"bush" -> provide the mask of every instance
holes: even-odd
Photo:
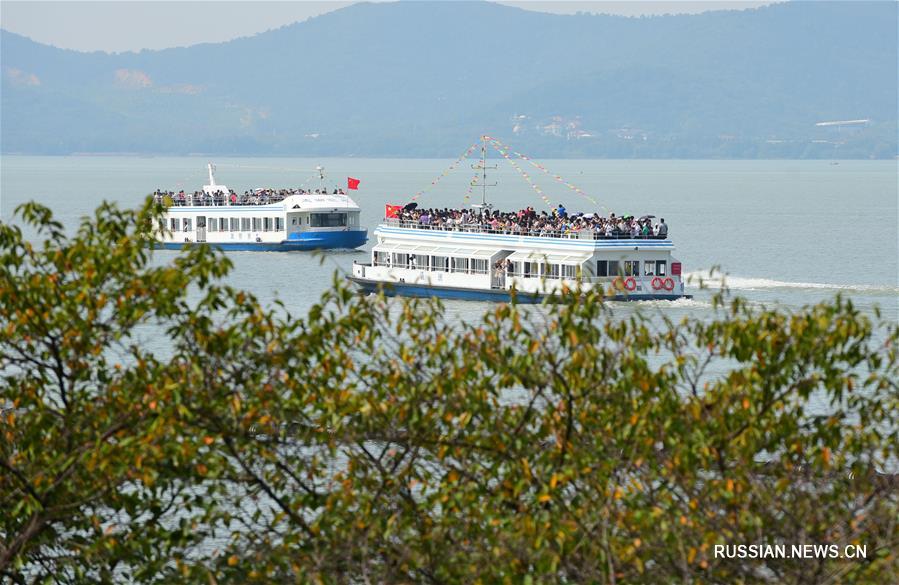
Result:
[[[899,359],[897,325],[873,321],[841,298],[793,312],[751,308],[739,299],[716,296],[713,320],[660,321],[657,315],[616,316],[596,294],[573,292],[542,308],[496,305],[477,320],[449,324],[439,302],[360,297],[338,280],[304,319],[261,306],[252,295],[221,283],[230,265],[224,255],[199,246],[166,265],[153,264],[147,230],[161,211],[149,204],[135,213],[104,205],[71,236],[38,204],[23,205],[19,213],[44,239],[30,244],[16,225],[0,224],[0,410],[0,574],[14,582],[63,581],[589,582],[620,583],[704,582],[893,583],[899,571],[896,480]],[[715,557],[715,545],[778,544],[866,544],[866,558],[764,559]],[[163,336],[171,352],[155,355],[141,343],[148,335]]]

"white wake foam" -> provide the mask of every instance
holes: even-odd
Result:
[[[700,288],[700,279],[705,287],[719,289],[724,285],[733,290],[790,289],[810,289],[839,290],[874,293],[890,293],[899,294],[899,286],[859,284],[845,284],[783,281],[764,278],[741,277],[732,275],[712,274],[707,269],[685,273],[684,278],[687,288]]]
[[[654,300],[624,301],[612,301],[614,302],[630,306],[632,305],[650,307],[669,308],[709,308],[712,306],[710,302],[700,300],[684,298],[680,298],[673,300]]]

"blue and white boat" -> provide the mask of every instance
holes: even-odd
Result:
[[[324,173],[322,167],[317,167],[322,185],[315,189],[294,188],[290,189],[256,189],[240,195],[226,186],[215,183],[214,166],[208,164],[209,182],[201,191],[191,193],[157,191],[153,196],[167,207],[157,231],[157,246],[167,249],[178,249],[204,243],[224,250],[281,251],[328,249],[354,249],[367,242],[367,230],[360,225],[360,207],[341,189],[333,189],[330,194],[324,186]]]
[[[389,295],[492,301],[539,302],[562,291],[600,289],[610,301],[673,300],[691,297],[685,294],[682,263],[673,256],[674,247],[663,219],[653,227],[653,216],[633,217],[603,217],[595,213],[569,214],[561,205],[550,213],[528,209],[510,213],[495,211],[486,201],[486,143],[481,164],[473,167],[482,171],[483,202],[464,209],[417,210],[417,203],[401,206],[388,206],[384,220],[374,231],[378,243],[372,249],[370,262],[355,262],[349,279],[367,293],[382,291]]]
[[[365,292],[383,291],[391,295],[508,302],[515,291],[518,302],[541,302],[546,296],[559,293],[563,288],[588,290],[597,286],[607,292],[609,300],[673,300],[685,298],[682,263],[673,257],[674,246],[670,239],[601,236],[591,232],[523,234],[492,230],[478,225],[436,229],[423,227],[417,223],[386,219],[374,232],[378,242],[372,249],[371,262],[354,262],[352,276],[347,277]]]

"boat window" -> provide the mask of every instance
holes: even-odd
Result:
[[[312,227],[339,227],[347,225],[347,213],[311,213],[311,223]]]
[[[614,277],[620,275],[620,262],[616,260],[609,260],[608,263],[608,272],[607,276]]]
[[[291,225],[297,225],[297,219],[298,218],[294,217],[292,219]]]
[[[276,217],[275,220],[275,231],[283,231],[284,229],[284,219],[280,217]]]
[[[247,232],[251,231],[251,218],[245,217],[240,219],[240,230],[243,231]]]
[[[207,231],[212,232],[218,231],[217,230],[217,218],[211,217],[207,219]]]
[[[624,276],[639,276],[639,261],[624,261]]]
[[[605,277],[609,275],[609,262],[605,260],[597,260],[596,275],[598,277]]]
[[[264,217],[266,218],[263,218],[263,231],[272,231],[273,221],[272,223],[272,218],[268,217]]]
[[[442,256],[431,256],[431,262],[432,270],[439,271],[449,271],[449,258]]]
[[[160,232],[164,232],[165,230],[165,223],[163,219],[159,219],[158,222],[158,227]]]
[[[415,262],[418,269],[424,270],[428,270],[429,256],[425,255],[415,255]]]
[[[665,276],[666,274],[666,261],[662,260],[656,262],[656,274],[659,276]]]
[[[655,263],[652,261],[648,261],[644,263],[644,276],[655,276]]]
[[[261,231],[261,218],[252,218],[252,231]]]
[[[171,231],[174,232],[180,231],[180,219],[178,218],[171,218]]]
[[[560,274],[560,265],[556,264],[544,264],[542,268],[543,270],[543,276],[547,278],[559,278]]]
[[[378,251],[374,251],[374,265],[385,266],[390,266],[390,254],[386,252]]]
[[[573,279],[577,278],[577,266],[571,265],[561,265],[561,274],[562,278]]]
[[[183,231],[187,232],[192,230],[192,223],[191,219],[187,218],[185,218],[183,222]]]
[[[471,272],[478,274],[488,274],[488,259],[471,259]]]
[[[235,232],[239,231],[239,219],[237,218],[230,218],[230,231]]]
[[[468,258],[455,258],[451,258],[452,272],[466,273],[468,270]]]
[[[407,254],[403,253],[395,253],[394,256],[394,266],[405,267],[407,263]]]

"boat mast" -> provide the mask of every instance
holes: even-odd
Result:
[[[497,185],[497,183],[488,184],[486,171],[489,169],[496,169],[497,165],[487,166],[486,162],[487,152],[487,135],[482,136],[481,159],[480,163],[471,166],[471,169],[480,170],[482,176],[481,180],[482,192],[482,209],[486,209],[487,205],[487,199],[486,195],[487,191],[487,187],[492,187]]]
[[[324,185],[324,171],[323,166],[319,165],[316,167],[316,171],[318,171],[320,179],[320,188],[321,190],[325,190]]]

